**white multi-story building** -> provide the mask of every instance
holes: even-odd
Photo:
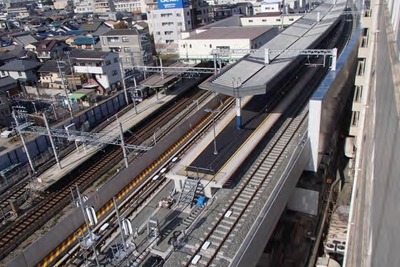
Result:
[[[302,14],[281,14],[277,13],[277,14],[268,13],[266,14],[260,14],[252,16],[240,17],[241,25],[245,27],[248,26],[269,26],[286,27],[292,24],[296,21],[302,17]]]
[[[95,9],[94,6],[94,0],[74,0],[74,12],[77,13],[93,13]]]
[[[117,11],[115,9],[114,1],[112,0],[94,0],[94,8],[95,6],[94,12],[97,13],[102,13],[113,12]]]
[[[68,2],[70,1],[67,0],[53,0],[53,4],[55,9],[60,10],[64,9],[68,6]]]
[[[144,0],[119,0],[114,2],[115,8],[116,11],[125,12],[123,11],[130,12],[138,12],[145,13],[145,8],[146,4]]]
[[[153,29],[154,39],[155,43],[163,43],[168,44],[175,43],[179,40],[181,36],[181,32],[188,31],[192,29],[192,20],[190,14],[190,8],[185,8],[174,9],[162,10],[155,10],[151,12],[152,25]]]
[[[150,38],[148,33],[134,29],[118,29],[116,30],[111,30],[100,37],[100,41],[101,47],[103,51],[110,51],[118,53],[123,65],[124,69],[132,68],[138,65],[147,65],[151,64],[152,60],[152,54]]]
[[[179,40],[179,55],[182,60],[193,61],[204,59],[212,59],[212,49],[222,49],[226,50],[233,49],[256,49],[260,47],[277,35],[279,31],[279,28],[265,27],[217,27],[198,31],[191,33],[189,37]],[[228,54],[223,56],[228,60],[243,57],[243,54],[233,55]]]
[[[113,90],[117,90],[120,86],[122,77],[119,59],[119,54],[112,52],[108,52],[91,50],[80,50],[71,50],[70,57],[73,62],[74,68],[74,72],[77,73],[86,74],[87,76],[88,83],[83,85],[83,88],[93,88],[97,90],[99,94],[106,94]]]
[[[75,13],[99,13],[116,12],[115,8],[114,1],[110,0],[74,0],[74,9]]]

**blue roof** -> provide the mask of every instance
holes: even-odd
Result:
[[[92,45],[94,42],[94,38],[90,37],[78,37],[74,39],[74,44],[77,45]]]
[[[83,34],[83,31],[79,30],[70,30],[72,31],[68,31],[67,30],[66,35],[79,35]]]

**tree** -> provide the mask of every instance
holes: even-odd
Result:
[[[128,28],[126,24],[122,21],[118,21],[120,22],[115,23],[113,27],[115,29],[126,29]]]

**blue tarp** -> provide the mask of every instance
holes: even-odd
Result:
[[[204,196],[200,196],[197,201],[197,204],[196,205],[200,207],[204,207],[206,201],[206,197]]]

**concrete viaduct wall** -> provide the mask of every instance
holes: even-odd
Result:
[[[95,194],[91,196],[87,202],[87,206],[93,206],[96,211],[100,209],[126,186],[137,176],[167,150],[170,146],[176,142],[205,116],[203,109],[191,116],[188,120],[158,142],[150,151],[146,153],[138,160],[132,163],[128,168],[124,170],[110,181],[97,190]],[[26,249],[6,266],[13,267],[22,267],[35,266],[69,236],[73,234],[84,222],[80,208],[76,208],[69,216],[54,227],[42,237]],[[217,108],[219,103],[216,98],[204,106],[204,109],[208,108],[213,109]]]

